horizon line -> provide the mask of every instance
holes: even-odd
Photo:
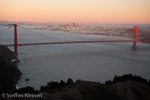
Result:
[[[4,20],[0,20],[0,22],[9,23],[17,23],[30,24],[69,24],[73,23],[84,24],[141,24],[150,25],[150,22],[149,24],[145,23],[115,23],[107,22],[103,23],[97,22],[41,22],[35,21],[37,22],[33,21],[35,22],[29,21],[16,21]]]

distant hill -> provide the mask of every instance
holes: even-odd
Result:
[[[140,40],[150,40],[150,32],[145,31],[138,29],[137,32],[137,39]],[[134,29],[129,29],[131,30],[125,33],[121,33],[117,36],[124,37],[125,37],[133,39],[133,37]]]
[[[23,24],[28,25],[50,25],[55,24],[59,24],[61,23],[51,22],[44,23],[40,22],[34,22],[20,21],[21,22],[12,21],[0,20],[0,24],[2,25],[6,25],[5,26],[10,24],[14,24],[23,25]]]

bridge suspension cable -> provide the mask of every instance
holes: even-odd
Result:
[[[0,34],[5,31],[14,26],[11,26],[7,28],[1,31],[0,30]]]
[[[14,48],[14,53],[17,54],[18,54],[17,50],[18,46],[34,45],[39,45],[54,44],[62,44],[77,43],[93,43],[108,42],[131,42],[135,43],[133,45],[134,48],[136,48],[136,42],[150,42],[150,40],[137,40],[137,26],[133,27],[135,28],[133,30],[132,28],[125,31],[119,34],[117,34],[111,37],[105,38],[104,37],[103,41],[99,40],[95,40],[94,42],[94,40],[90,41],[91,40],[85,41],[87,40],[81,41],[74,41],[63,39],[53,37],[46,35],[45,34],[45,33],[42,34],[31,30],[23,27],[22,26],[18,26],[24,29],[33,33],[38,34],[37,36],[40,36],[38,35],[45,37],[52,38],[47,40],[49,40],[52,42],[47,41],[45,42],[45,39],[47,38],[42,39],[44,38],[41,39],[44,40],[44,42],[42,41],[43,42],[39,42],[35,41],[35,42],[32,41],[32,43],[29,41],[27,40],[32,38],[30,37],[32,36],[28,36],[27,34],[21,34],[23,35],[19,37],[23,39],[20,40],[23,40],[23,43],[19,43],[15,42],[14,44],[8,44],[5,46],[14,46],[15,50]],[[129,39],[131,40],[125,40],[127,39],[117,40],[119,39],[115,40],[111,39],[113,40],[105,40],[107,39],[121,35],[127,32],[134,30],[132,31],[134,31],[133,34],[134,32],[133,37],[134,35],[133,40]],[[17,26],[19,25],[14,24],[14,31],[15,29],[14,34],[15,32],[14,36],[14,40],[18,41],[17,40]],[[1,33],[7,30],[13,26],[11,26],[7,28],[0,32]],[[56,41],[51,41],[51,39],[56,39],[58,40]],[[25,43],[25,41],[26,41],[30,43]],[[60,40],[64,40],[60,42],[61,41],[57,41]],[[23,36],[27,36],[26,38]],[[36,40],[38,40],[37,37]],[[35,39],[32,39],[33,41]]]
[[[31,30],[23,27],[22,26],[18,26],[20,27],[33,33],[46,37],[50,38],[55,39],[66,41],[71,41],[73,40],[69,40],[57,38],[45,35]]]

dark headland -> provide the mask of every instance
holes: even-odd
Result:
[[[12,51],[7,48],[7,47],[0,45],[0,100],[150,100],[150,79],[149,81],[139,76],[128,74],[121,76],[115,76],[113,80],[109,80],[104,83],[106,84],[103,84],[99,82],[93,82],[89,81],[77,80],[74,83],[70,77],[66,82],[62,80],[60,82],[56,82],[52,81],[53,82],[48,82],[45,86],[41,86],[40,90],[36,90],[35,91],[33,87],[27,87],[21,88],[17,90],[15,86],[20,75],[22,75],[22,74],[19,70],[16,65],[13,64],[14,59],[16,62],[19,61]],[[10,93],[10,94],[15,97],[8,97],[8,95],[4,95],[4,93],[6,94]],[[32,95],[28,97],[25,97],[26,92]],[[20,96],[15,94],[20,94],[21,98]],[[38,95],[40,97],[35,97]],[[24,95],[23,97],[21,96]]]
[[[1,45],[0,46],[0,56],[5,57],[3,58],[7,59],[8,62],[19,62],[18,58],[14,55],[14,54],[8,47]]]
[[[19,61],[12,51],[5,46],[0,45],[0,93],[3,92],[11,91],[16,90],[16,88],[15,84],[17,84],[17,82],[19,79],[20,75],[22,75],[21,71],[17,68],[17,66],[12,63],[18,62],[19,62]]]

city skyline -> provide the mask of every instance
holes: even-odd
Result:
[[[103,23],[124,24],[150,24],[150,0],[81,0],[70,0],[72,1],[66,0],[54,0],[56,1],[48,0],[34,0],[30,1],[26,0],[1,0],[0,7],[0,20],[18,21],[37,22],[47,23],[54,22],[58,23],[59,22],[64,22],[69,23],[73,22],[78,23],[99,23],[99,24]]]

